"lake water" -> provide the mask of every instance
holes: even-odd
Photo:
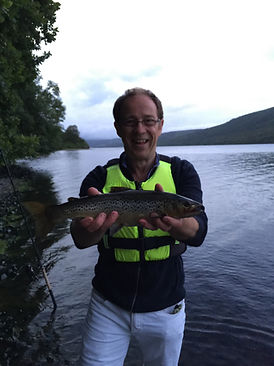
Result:
[[[203,245],[198,248],[189,248],[183,256],[185,265],[187,298],[186,302],[187,320],[181,356],[179,365],[190,366],[274,366],[274,186],[274,144],[268,145],[251,145],[168,147],[159,147],[158,152],[172,156],[176,155],[193,163],[201,178],[204,195],[204,202],[209,219],[209,232]],[[29,329],[35,336],[29,350],[29,354],[36,350],[37,364],[73,365],[78,358],[82,324],[89,301],[93,269],[97,259],[97,251],[95,247],[80,251],[73,246],[71,237],[68,233],[60,240],[44,251],[44,260],[54,255],[59,260],[49,272],[49,277],[58,306],[55,316],[50,318],[51,304],[49,297],[40,314],[31,323]],[[121,148],[100,148],[80,151],[58,151],[45,158],[28,161],[27,165],[39,170],[45,170],[51,174],[60,203],[72,196],[78,196],[80,184],[85,175],[98,164],[103,164],[109,159],[119,156]],[[48,363],[39,362],[39,353],[48,353]],[[64,253],[61,248],[68,247]]]

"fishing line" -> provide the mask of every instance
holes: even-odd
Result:
[[[29,236],[33,247],[40,267],[50,295],[53,305],[53,312],[55,312],[57,305],[47,274],[45,268],[42,263],[41,260],[40,254],[37,247],[36,243],[32,236],[30,228],[28,224],[26,216],[24,211],[17,191],[13,181],[12,175],[10,171],[9,166],[7,162],[3,152],[1,148],[0,151],[5,167],[13,190],[13,192],[19,206],[22,217]]]

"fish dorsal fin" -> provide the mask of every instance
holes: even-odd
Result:
[[[124,187],[115,186],[111,187],[110,192],[110,193],[121,192],[132,190],[132,189],[128,187]]]
[[[80,198],[70,197],[66,200],[68,200],[68,202],[74,201],[79,199]]]

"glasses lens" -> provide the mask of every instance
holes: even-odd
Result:
[[[122,124],[123,125],[127,127],[133,127],[137,126],[139,122],[143,123],[144,125],[148,127],[155,126],[156,123],[159,122],[159,119],[150,118],[146,118],[142,120],[131,119],[123,121]]]
[[[146,126],[154,126],[157,122],[158,120],[153,119],[155,118],[146,118],[148,119],[144,119],[143,122]]]

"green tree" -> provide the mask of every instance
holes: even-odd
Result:
[[[0,0],[0,141],[1,147],[12,160],[19,157],[32,156],[41,151],[43,142],[41,129],[36,128],[41,119],[37,121],[38,107],[34,107],[37,101],[41,101],[41,105],[46,109],[40,111],[40,116],[49,112],[50,106],[54,108],[56,102],[60,108],[60,98],[55,92],[57,84],[50,84],[44,92],[38,84],[39,68],[40,64],[50,56],[50,52],[41,52],[41,45],[53,42],[56,37],[57,29],[54,25],[56,18],[56,12],[59,8],[60,4],[51,0]],[[52,132],[62,129],[55,120],[51,125]],[[47,98],[52,103],[46,107],[42,100],[46,102]],[[64,112],[58,111],[62,121]],[[46,126],[45,130],[49,133],[49,125]],[[56,112],[51,111],[51,117]],[[29,122],[30,126],[26,127]]]
[[[21,97],[24,102],[24,107],[20,112],[20,126],[19,128],[22,134],[26,136],[31,136],[34,130],[37,138],[38,136],[39,145],[36,151],[40,154],[45,154],[62,148],[63,132],[63,128],[61,124],[64,120],[65,116],[65,108],[62,103],[60,96],[59,88],[57,84],[49,80],[47,87],[44,90],[37,79],[37,82],[29,85]]]
[[[63,140],[63,147],[66,148],[76,149],[79,148],[87,149],[90,147],[89,146],[85,140],[80,137],[80,134],[77,126],[75,125],[72,125],[68,126],[64,133]]]
[[[64,134],[64,139],[69,142],[77,140],[80,136],[80,134],[77,126],[75,125],[72,125],[68,126]]]

